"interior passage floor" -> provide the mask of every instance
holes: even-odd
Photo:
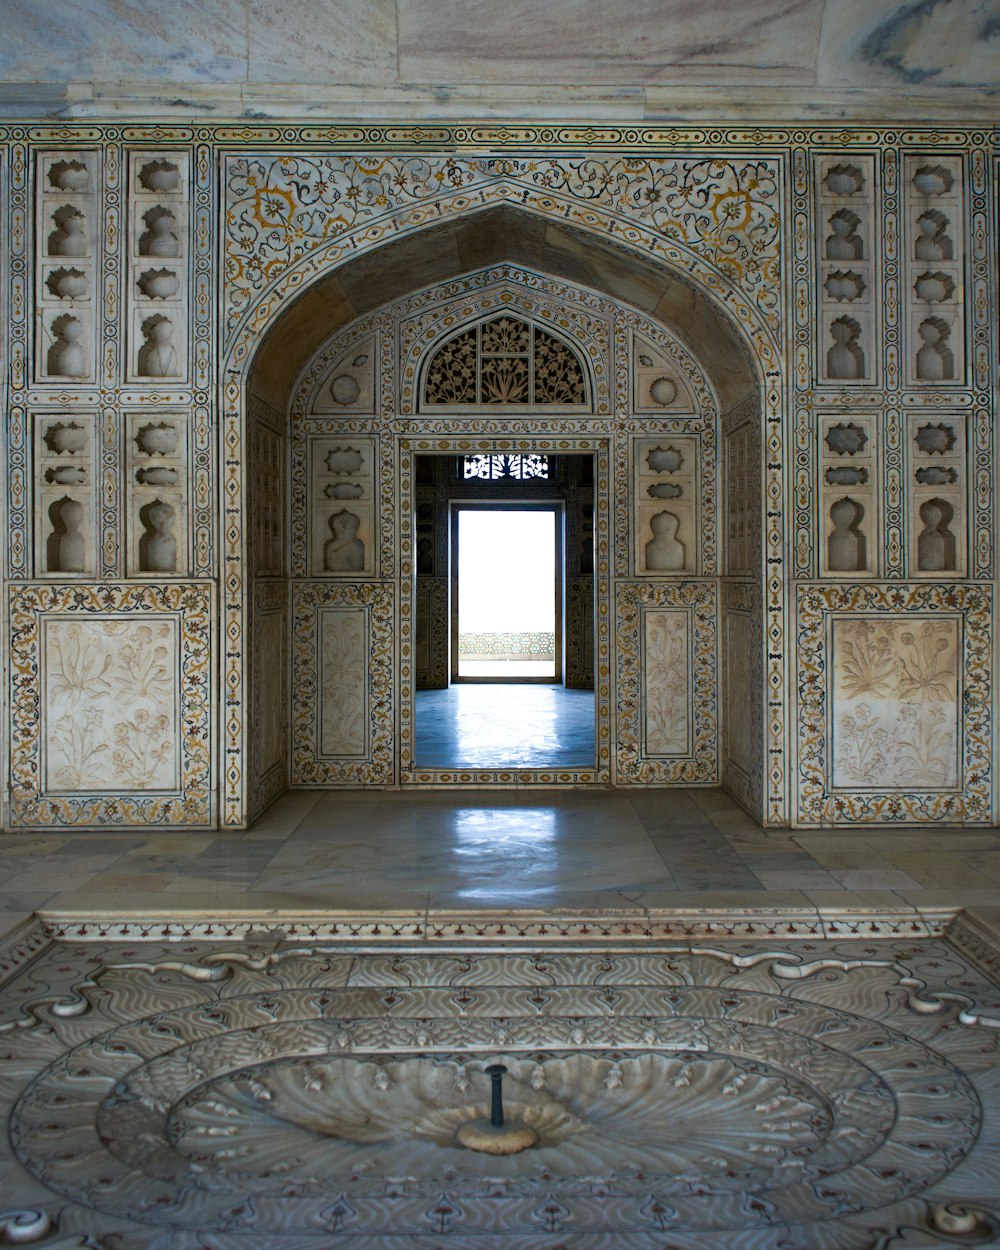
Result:
[[[446,689],[415,692],[415,766],[445,768],[556,768],[593,767],[595,760],[594,700],[593,691],[572,690],[556,684],[469,684],[456,684]]]
[[[210,914],[235,910],[383,910],[474,909],[635,910],[684,907],[801,908],[1000,907],[1000,830],[966,828],[786,831],[764,831],[719,788],[613,791],[524,789],[499,791],[295,791],[285,794],[248,833],[148,831],[19,833],[0,836],[0,927],[35,909],[161,915],[189,908]]]

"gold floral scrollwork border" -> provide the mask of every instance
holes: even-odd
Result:
[[[11,785],[10,824],[14,827],[109,827],[157,825],[203,827],[214,824],[211,756],[213,598],[210,584],[168,583],[156,585],[72,585],[14,586],[9,589],[11,642],[10,697],[11,735]],[[60,616],[94,620],[139,619],[150,615],[175,617],[179,625],[179,669],[177,718],[181,752],[179,789],[172,793],[47,795],[42,791],[43,695],[42,621]]]
[[[992,588],[982,585],[870,584],[799,588],[797,603],[797,644],[799,824],[906,823],[952,822],[991,823],[993,816],[991,794],[992,742]],[[832,625],[839,616],[854,620],[863,615],[910,624],[947,617],[958,620],[958,686],[957,690],[959,759],[958,787],[945,790],[896,788],[844,789],[833,785]]]
[[[294,785],[392,785],[395,779],[394,740],[396,716],[393,682],[395,638],[395,597],[393,584],[372,582],[334,585],[327,582],[300,583],[293,586],[291,773]],[[321,691],[322,677],[318,659],[321,610],[328,607],[361,609],[365,614],[365,671],[367,675],[367,747],[364,758],[322,759],[320,744]]]
[[[718,768],[717,651],[717,603],[714,583],[680,581],[667,583],[619,583],[616,595],[617,725],[616,781],[621,784],[717,783]],[[644,754],[645,685],[643,666],[644,614],[656,609],[683,609],[689,616],[688,678],[690,694],[691,736],[689,754],[673,758],[651,757]]]

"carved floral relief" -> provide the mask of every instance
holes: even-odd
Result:
[[[160,620],[142,624],[119,620],[79,621],[56,618],[43,622],[45,665],[44,692],[46,719],[44,788],[49,792],[71,791],[176,789],[178,757],[174,692],[177,645],[177,622]]]
[[[151,823],[208,824],[211,817],[210,752],[211,682],[211,595],[209,587],[173,583],[159,586],[12,587],[10,605],[12,632],[12,823],[24,825],[143,825]]]
[[[384,583],[352,583],[323,581],[297,584],[293,592],[292,621],[292,742],[291,781],[293,785],[387,785],[394,780],[395,707],[393,689],[395,599],[392,585]]]
[[[617,589],[616,619],[617,681],[616,709],[618,750],[616,778],[619,784],[675,782],[715,782],[718,767],[716,622],[717,616],[716,589],[709,583],[679,581],[667,583],[620,584]]]
[[[864,619],[840,619],[834,622],[834,786],[927,786],[953,788],[958,784],[957,730],[958,724],[958,620],[954,618],[918,623]]]
[[[970,585],[932,586],[871,583],[801,590],[799,597],[799,818],[804,821],[955,820],[988,821],[990,816],[991,716],[991,595],[988,587]]]
[[[685,755],[689,748],[689,665],[688,612],[681,610],[648,611],[644,614],[645,725],[646,752],[653,755]]]
[[[367,670],[365,650],[366,614],[363,608],[351,609],[322,609],[321,614],[319,659],[320,663],[321,705],[320,753],[326,756],[356,756],[364,754],[367,682]]]

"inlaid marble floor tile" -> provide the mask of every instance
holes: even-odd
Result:
[[[927,888],[942,887],[963,887],[984,888],[989,881],[980,869],[965,862],[964,858],[942,852],[924,852],[916,854],[891,854],[891,861],[897,869],[903,872],[919,886]]]
[[[756,870],[755,875],[767,891],[792,889],[799,890],[814,890],[824,888],[841,888],[842,884],[831,874],[822,869],[797,869],[776,871],[761,869]]]
[[[876,867],[869,868],[844,868],[830,867],[830,874],[843,886],[860,889],[911,889],[916,887],[917,883],[903,871],[890,867]]]
[[[960,854],[960,858],[968,865],[992,880],[1000,883],[1000,853],[994,851],[990,852],[965,852]]]

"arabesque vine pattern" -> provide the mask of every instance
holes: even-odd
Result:
[[[607,157],[596,154],[581,158],[345,155],[252,155],[229,158],[224,179],[229,226],[226,244],[227,325],[231,333],[259,296],[288,269],[318,249],[343,243],[352,234],[418,205],[432,212],[435,201],[461,191],[470,210],[494,202],[524,203],[535,197],[565,203],[567,215],[597,204],[623,221],[652,231],[680,247],[697,253],[750,297],[773,328],[777,325],[779,265],[778,173],[775,161],[691,158]]]

